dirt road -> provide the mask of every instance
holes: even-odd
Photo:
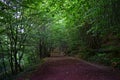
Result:
[[[43,66],[39,68],[29,76],[29,79],[18,79],[21,80],[120,80],[120,76],[115,72],[111,71],[108,69],[104,67],[100,66],[85,62],[86,61],[76,59],[71,57],[57,57],[55,58],[48,58],[47,57],[46,62]]]

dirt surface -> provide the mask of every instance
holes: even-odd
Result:
[[[102,66],[95,65],[84,61],[82,60],[77,59],[70,57],[55,57],[51,58],[46,58],[46,63],[44,64],[31,74],[28,75],[30,76],[25,79],[21,78],[17,80],[120,80],[120,75],[116,72],[111,71],[108,69]]]

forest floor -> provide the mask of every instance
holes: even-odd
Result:
[[[19,80],[120,80],[120,74],[117,73],[119,72],[113,71],[110,69],[106,67],[98,65],[92,64],[82,60],[71,57],[50,57],[52,58],[47,58],[45,59],[45,63],[41,66],[36,69],[36,70],[29,74],[27,74],[23,77],[18,79]]]

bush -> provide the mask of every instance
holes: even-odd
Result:
[[[80,52],[79,54],[80,58],[85,59],[87,60],[90,56],[90,53],[86,51],[87,52]]]
[[[93,56],[88,59],[90,61],[92,61],[103,64],[108,65],[110,64],[110,59],[109,59],[107,54],[105,53],[97,53],[97,54]]]
[[[120,69],[120,58],[113,58],[111,61],[111,67],[112,65],[115,69],[116,68]]]

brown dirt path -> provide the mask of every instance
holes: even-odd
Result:
[[[18,79],[21,80],[120,80],[120,75],[118,74],[116,73],[118,72],[113,72],[108,69],[107,69],[104,67],[91,64],[86,62],[82,60],[80,60],[70,57],[57,57],[55,58],[48,58],[46,59],[46,63],[41,67],[39,68],[34,72],[30,75],[29,79]]]

